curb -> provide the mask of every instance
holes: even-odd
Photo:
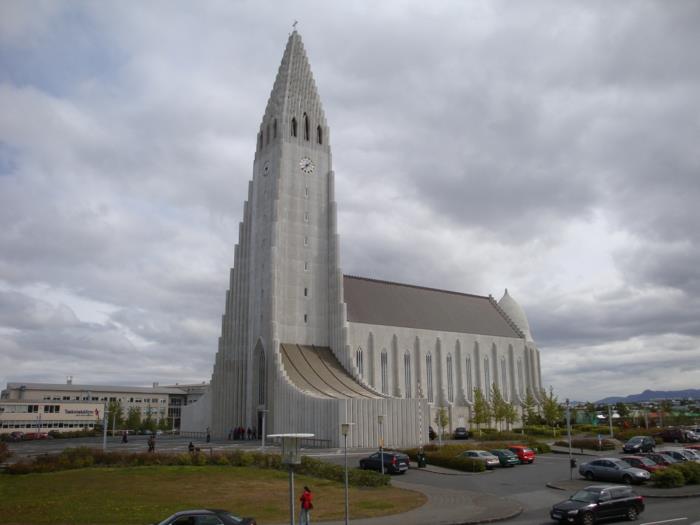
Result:
[[[638,494],[644,498],[661,499],[672,499],[693,498],[700,497],[700,491],[695,493],[685,494]],[[555,482],[547,482],[546,487],[561,491],[565,491],[570,490],[562,487],[555,484]]]

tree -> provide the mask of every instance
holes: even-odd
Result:
[[[518,418],[518,413],[517,409],[515,405],[511,403],[505,403],[504,410],[504,419],[507,426],[507,430],[510,430],[512,425]]]
[[[553,393],[553,389],[550,385],[549,393],[543,392],[543,402],[542,404],[543,414],[547,424],[553,428],[553,433],[557,423],[563,418],[563,410],[559,403],[558,398]]]
[[[444,432],[444,428],[449,425],[449,418],[445,407],[439,407],[436,413],[435,418],[435,422],[439,429],[439,435],[441,440]]]
[[[537,405],[534,397],[531,390],[528,387],[526,397],[521,406],[523,411],[523,415],[524,423],[528,425],[534,425],[538,423]]]
[[[489,422],[491,415],[491,408],[488,401],[483,394],[480,388],[474,388],[474,402],[472,408],[472,417],[470,421],[476,425],[480,436],[481,433],[481,425]]]
[[[660,426],[663,426],[663,419],[667,416],[669,416],[666,420],[670,420],[670,417],[672,410],[673,405],[671,400],[666,399],[661,402],[659,409],[660,414],[662,418],[662,422],[661,422]],[[667,421],[667,424],[671,422]]]
[[[596,419],[597,412],[595,404],[591,402],[586,402],[584,410],[589,424],[594,424],[594,421],[597,425],[597,417]]]
[[[141,413],[139,409],[133,406],[129,408],[125,425],[128,430],[134,431],[139,429],[141,425]]]
[[[108,412],[109,410],[108,419],[109,419],[108,424],[113,424],[114,426],[113,431],[117,428],[121,428],[124,423],[124,414],[122,406],[120,401],[110,401],[108,405]]]
[[[627,405],[623,402],[618,402],[615,406],[615,410],[618,414],[620,416],[621,422],[630,415],[630,411]]]
[[[507,403],[504,399],[498,386],[493,382],[491,389],[491,414],[496,424],[497,430],[502,430],[501,423],[505,418],[506,407]]]

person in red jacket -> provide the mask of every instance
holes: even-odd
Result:
[[[304,490],[300,498],[301,508],[300,516],[299,521],[299,525],[310,525],[310,512],[313,507],[312,500],[313,496],[310,490],[307,486],[304,486]]]

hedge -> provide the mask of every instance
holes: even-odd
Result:
[[[67,448],[59,454],[37,456],[32,460],[23,460],[7,466],[8,474],[19,474],[38,473],[90,467],[112,466],[123,467],[158,465],[185,465],[202,466],[209,465],[253,467],[280,470],[286,470],[287,466],[282,464],[280,455],[238,450],[208,454],[200,452],[194,453],[152,453],[142,452],[134,453],[115,451],[103,451],[86,447]],[[295,467],[295,473],[336,481],[344,481],[344,467],[327,463],[317,459],[303,456],[301,464]],[[353,468],[348,471],[349,483],[355,486],[374,487],[389,485],[390,479],[388,475]]]
[[[685,479],[683,473],[677,469],[670,467],[653,473],[652,480],[655,486],[661,488],[674,488],[683,486],[685,483]]]
[[[600,444],[602,446],[602,450],[615,450],[616,446],[614,442],[608,439],[603,439],[599,441],[597,438],[575,438],[571,440],[572,448],[594,450],[601,450]],[[568,441],[556,441],[555,445],[564,447],[568,447]]]
[[[648,429],[644,428],[635,428],[631,429],[628,429],[616,431],[613,436],[624,443],[633,437],[638,436],[653,436],[657,444],[663,443],[663,439],[655,435],[662,431],[662,429],[656,428],[652,428]]]
[[[457,456],[466,450],[473,449],[476,447],[453,445],[448,445],[439,448],[433,445],[424,447],[424,451],[426,458],[428,464],[435,465],[462,471],[471,472],[482,472],[486,469],[484,462],[475,459]],[[419,449],[413,448],[404,451],[412,460],[417,461],[417,457]]]

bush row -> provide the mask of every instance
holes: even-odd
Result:
[[[144,452],[134,453],[114,451],[104,451],[85,447],[66,449],[59,454],[38,456],[31,460],[24,460],[8,466],[7,472],[11,474],[19,474],[38,473],[98,466],[113,466],[122,467],[160,465],[189,465],[200,466],[211,465],[253,467],[280,470],[286,470],[287,466],[282,464],[280,455],[237,450],[207,454],[201,452],[191,453],[150,453]],[[313,458],[302,457],[302,463],[294,468],[296,473],[336,481],[344,481],[344,470],[342,466],[329,464]],[[349,470],[349,483],[355,486],[373,487],[389,485],[389,476],[374,472],[354,468]]]
[[[644,428],[636,428],[634,429],[629,429],[619,430],[614,433],[615,438],[621,441],[625,442],[635,436],[653,436],[657,444],[663,443],[663,439],[655,435],[662,431],[662,429],[656,428],[652,428],[648,429]]]
[[[481,461],[470,458],[458,457],[459,454],[471,448],[457,445],[446,445],[442,447],[438,447],[434,445],[427,445],[424,449],[424,453],[428,464],[435,465],[462,471],[471,472],[483,472],[485,469],[485,464]],[[417,462],[417,457],[419,452],[419,448],[414,448],[403,451],[413,460]]]
[[[665,469],[655,472],[652,476],[652,481],[656,487],[665,488],[673,488],[682,486],[688,484],[700,484],[700,464],[692,462],[685,462],[674,464]]]
[[[577,449],[598,450],[615,450],[616,446],[614,442],[608,439],[603,439],[599,441],[597,438],[575,438],[571,440],[572,447]],[[555,445],[564,447],[568,447],[568,441],[555,441]]]

